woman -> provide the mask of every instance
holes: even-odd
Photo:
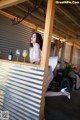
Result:
[[[29,53],[30,58],[30,62],[36,64],[40,64],[41,58],[41,54],[43,42],[43,40],[40,34],[38,33],[34,33],[31,38],[30,51],[30,55]]]
[[[30,56],[30,62],[34,64],[40,64],[41,60],[41,54],[43,43],[43,41],[42,36],[38,33],[34,33],[31,38],[30,51],[29,58]],[[56,92],[50,91],[46,92],[45,97],[46,96],[62,96],[60,95],[64,96],[67,96],[70,100],[70,93],[66,92],[65,89],[63,89],[59,92]],[[53,73],[50,65],[48,68],[48,74],[46,84],[46,91],[47,91],[47,89],[50,83],[53,79]]]

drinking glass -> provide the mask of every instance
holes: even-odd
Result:
[[[26,60],[26,58],[28,54],[28,50],[23,50],[23,51],[22,55],[24,59],[24,63]]]
[[[19,49],[16,50],[17,62],[19,59],[20,54],[21,54]]]

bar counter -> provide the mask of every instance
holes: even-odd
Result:
[[[31,63],[17,62],[13,61],[3,60],[0,59],[0,110],[3,111],[9,111],[9,120],[39,120],[40,112],[41,99],[42,91],[43,79],[44,73],[44,69],[42,68],[38,65],[30,64]]]
[[[26,62],[15,61],[3,60],[5,59],[0,59],[0,62],[7,62],[11,63],[15,64],[13,63],[17,64],[29,66],[35,66],[33,67],[37,66],[35,67],[40,67],[40,65],[30,64],[32,63]]]

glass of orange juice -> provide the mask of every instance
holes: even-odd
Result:
[[[28,50],[23,50],[22,55],[24,59],[24,63],[26,60],[26,58],[28,54]]]

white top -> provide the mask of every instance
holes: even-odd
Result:
[[[31,46],[29,50],[30,54],[29,52],[30,63],[32,63],[36,62],[36,61],[40,63],[41,59],[41,52],[40,45],[37,43],[35,43],[32,48]]]

